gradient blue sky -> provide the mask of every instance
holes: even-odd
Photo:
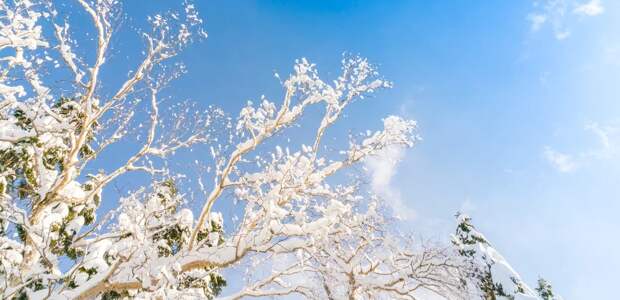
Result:
[[[307,57],[328,77],[337,74],[342,52],[358,53],[378,65],[382,75],[394,82],[394,88],[354,106],[343,122],[343,128],[358,130],[377,129],[383,116],[400,114],[417,120],[424,140],[406,154],[390,184],[416,216],[403,221],[412,230],[431,236],[446,236],[453,231],[454,213],[459,210],[469,213],[479,228],[532,286],[540,275],[546,277],[566,299],[614,299],[619,266],[618,245],[620,198],[620,1],[601,1],[602,12],[581,13],[575,9],[581,3],[566,0],[564,8],[531,1],[333,1],[196,1],[210,37],[204,42],[191,46],[181,57],[188,65],[189,73],[166,92],[181,98],[191,98],[205,105],[215,104],[234,114],[249,99],[257,99],[263,93],[277,100],[281,90],[272,73],[287,74],[296,58]],[[167,7],[166,0],[127,2],[126,11],[137,24],[146,13]],[[122,38],[115,41],[117,50],[139,49],[140,40],[134,36],[133,40]],[[533,24],[532,20],[541,20],[545,23]]]

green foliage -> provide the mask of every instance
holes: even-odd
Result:
[[[485,300],[495,300],[500,296],[511,300],[515,297],[504,290],[502,284],[494,282],[491,270],[492,262],[486,260],[483,255],[481,262],[477,260],[476,244],[489,245],[489,242],[479,233],[475,229],[471,222],[471,218],[463,215],[457,214],[459,221],[452,243],[456,246],[459,254],[466,259],[469,264],[468,271],[466,275],[471,281],[475,282],[480,292],[481,298]],[[515,278],[512,278],[513,282],[522,288]],[[467,281],[463,281],[463,285],[467,285]]]
[[[28,118],[26,112],[21,109],[16,109],[13,114],[13,115],[17,120],[16,126],[17,125],[23,129],[28,130],[30,130],[34,127],[32,126],[33,122],[32,119]]]
[[[219,274],[211,273],[210,276],[211,281],[210,282],[210,288],[212,292],[215,296],[218,296],[221,292],[222,290],[227,284],[226,280]]]
[[[77,98],[71,98],[61,97],[52,107],[52,109],[62,116],[66,118],[69,123],[74,126],[75,134],[79,134],[85,129],[84,127],[88,125],[85,124],[86,114],[82,111],[81,107],[77,101]],[[94,139],[94,131],[100,125],[96,122],[94,122],[85,130],[88,130],[86,141],[88,141],[79,150],[80,157],[85,158],[92,156],[94,152],[90,144]],[[94,103],[91,109],[95,112],[99,107]]]
[[[36,145],[35,139],[30,138],[21,140],[12,147],[0,150],[0,173],[5,176],[1,178],[2,186],[1,190],[3,194],[16,193],[20,199],[32,198],[33,199],[38,199],[37,189],[38,187],[34,161],[30,149]]]
[[[15,121],[15,125],[32,134],[17,141],[11,147],[0,149],[0,174],[4,174],[0,178],[0,194],[14,193],[21,199],[28,199],[32,204],[40,200],[38,190],[41,184],[38,180],[42,175],[37,167],[38,163],[34,153],[42,153],[42,164],[45,169],[61,171],[65,168],[63,164],[70,145],[69,135],[65,132],[54,132],[54,137],[61,140],[62,144],[54,143],[48,145],[40,141],[40,134],[34,130],[34,120],[30,117],[36,114],[25,107],[15,109],[12,113]],[[64,122],[70,124],[73,131],[76,135],[84,130],[85,115],[81,110],[80,105],[73,99],[63,97],[56,101],[50,110],[58,116],[65,118]],[[94,122],[88,128],[86,144],[79,149],[79,156],[83,158],[92,156],[94,152],[90,144],[94,139],[94,131],[99,125]],[[94,104],[93,109],[99,109]]]
[[[538,281],[538,285],[536,289],[536,290],[539,294],[540,297],[544,300],[551,300],[555,299],[551,284],[543,278],[539,278]]]
[[[16,231],[20,240],[23,242],[26,240],[26,232],[22,225],[18,224],[16,226]]]
[[[156,241],[163,241],[164,243],[159,243],[158,250],[160,256],[170,256],[174,255],[188,243],[191,232],[191,228],[181,226],[180,224],[175,224],[158,232],[153,238]],[[194,277],[187,275],[183,275],[179,288],[201,288],[206,295],[213,295],[209,297],[212,298],[218,295],[226,284],[225,280],[220,274],[213,272],[213,268],[208,267],[203,269],[209,274],[207,278]],[[177,213],[179,203],[178,194],[178,190],[173,180],[169,179],[160,183],[156,186],[154,196],[159,203],[169,215]],[[216,242],[218,246],[224,242],[223,236],[224,234],[222,226],[213,222],[211,227],[200,230],[196,240],[201,241],[208,238],[209,234],[217,234],[218,238]],[[205,241],[205,246],[215,246],[209,241]]]
[[[41,279],[37,279],[25,286],[34,291],[42,290],[46,287]],[[28,300],[30,299],[25,291],[25,289],[22,289],[22,291],[12,298],[10,299],[17,300]]]
[[[79,159],[88,159],[96,153],[91,146],[98,126],[97,122],[88,122],[79,98],[71,98],[61,97],[50,107],[55,119],[61,118],[59,130],[44,136],[35,128],[39,121],[34,106],[25,105],[15,109],[5,118],[25,132],[24,137],[0,149],[0,197],[5,195],[24,201],[23,206],[31,209],[43,201],[47,204],[46,209],[53,209],[56,217],[49,226],[49,254],[77,261],[85,255],[84,250],[73,245],[81,227],[95,222],[97,208],[101,203],[100,191],[96,191],[98,176],[81,185],[81,190],[93,196],[80,203],[65,201],[57,201],[62,193],[54,194],[41,189],[56,180],[55,176],[66,169],[67,155],[71,148],[71,134],[76,135],[86,132],[86,142],[78,151]],[[161,228],[154,229],[152,238],[160,257],[167,257],[175,255],[188,244],[192,228],[187,224],[175,223],[174,218],[178,214],[182,200],[174,181],[169,179],[153,184],[153,191],[146,201],[158,201],[154,207],[164,208],[150,216],[161,220]],[[178,289],[187,288],[201,288],[210,299],[219,294],[227,281],[212,267],[206,267],[202,271],[203,276],[182,274]],[[224,242],[222,225],[212,222],[209,227],[201,230],[197,236],[204,246],[215,246]],[[116,299],[128,297],[128,291],[109,291],[99,297],[103,299]],[[26,243],[28,233],[22,225],[14,224],[14,231],[22,242]],[[37,290],[47,288],[47,283],[37,279],[23,289]],[[89,279],[97,274],[98,269],[79,267],[74,274],[86,274]],[[77,288],[75,277],[62,279],[68,288]],[[0,235],[7,235],[7,223],[2,221],[0,225]],[[118,258],[106,253],[104,257],[109,265]],[[12,299],[27,299],[27,293],[17,293]],[[131,238],[129,232],[119,239]],[[90,109],[96,112],[99,108],[96,104]]]
[[[226,280],[219,274],[214,272],[210,272],[205,278],[194,277],[186,275],[180,280],[179,285],[179,289],[196,288],[201,288],[204,292],[208,299],[212,299],[220,294],[222,290],[227,284]]]
[[[101,296],[101,300],[113,300],[122,299],[128,297],[130,297],[129,293],[126,291],[120,291],[122,292],[112,290],[105,293]]]
[[[161,220],[161,224],[169,224],[164,227],[153,229],[156,231],[152,238],[152,243],[157,245],[157,249],[159,257],[169,257],[175,255],[184,247],[188,245],[192,227],[187,227],[187,224],[173,223],[169,223],[164,220],[176,215],[179,211],[182,201],[175,183],[171,178],[154,184],[152,192],[146,196],[146,206],[150,206],[148,202],[155,201],[156,205],[151,206],[163,208],[153,214],[149,217]],[[176,288],[180,290],[191,288],[202,289],[208,299],[212,299],[221,293],[222,289],[226,286],[227,282],[222,275],[218,274],[216,268],[207,266],[201,270],[202,272],[187,274],[180,274],[179,284]],[[198,241],[202,241],[204,246],[214,246],[208,238],[210,234],[215,234],[218,238],[214,241],[218,246],[224,242],[224,233],[221,224],[212,222],[211,226],[202,230],[199,232]],[[130,296],[128,291],[109,291],[102,295],[102,299],[122,299]],[[116,259],[106,253],[105,258],[107,263],[110,264]],[[86,191],[91,187],[85,186]],[[132,238],[128,235],[123,238]]]
[[[489,245],[488,241],[482,236],[476,232],[474,227],[471,223],[471,218],[465,215],[457,226],[456,235],[455,233],[456,240],[451,241],[456,245],[459,246],[458,249],[460,255],[467,257],[473,257],[475,254],[475,250],[470,247],[462,247],[462,245],[471,246],[478,244],[482,244]],[[459,216],[457,213],[457,217]]]
[[[55,254],[60,256],[65,255],[70,258],[74,260],[83,255],[83,251],[73,247],[72,248],[74,236],[78,233],[68,230],[67,226],[77,217],[83,215],[83,210],[78,213],[73,209],[69,209],[68,215],[64,218],[60,224],[53,224],[51,227],[51,231],[57,234],[58,238],[50,240],[50,248],[51,252]]]
[[[45,167],[50,170],[57,169],[61,171],[63,170],[63,164],[62,166],[63,159],[67,152],[64,148],[58,147],[52,147],[45,150],[43,154],[43,162]]]

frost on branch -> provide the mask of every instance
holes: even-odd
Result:
[[[182,207],[183,198],[178,192],[172,179],[153,184],[152,191],[140,190],[121,200],[117,221],[110,232],[94,239],[77,242],[79,249],[87,253],[82,261],[73,268],[74,278],[70,284],[76,286],[78,290],[92,278],[91,274],[104,274],[115,270],[114,278],[130,281],[137,280],[134,289],[109,291],[103,295],[142,297],[161,295],[167,297],[174,295],[192,295],[203,298],[219,293],[225,281],[216,269],[207,266],[184,272],[178,264],[169,259],[179,254],[186,247],[194,220],[191,210]],[[199,238],[205,248],[215,247],[223,243],[223,224],[213,222],[210,227],[201,230]],[[131,263],[131,270],[122,265]]]
[[[318,299],[413,299],[420,297],[430,296],[447,299],[463,299],[465,292],[461,279],[459,260],[455,259],[451,249],[436,247],[426,247],[421,244],[416,245],[411,238],[396,234],[386,229],[389,224],[378,210],[376,200],[364,204],[360,203],[361,198],[351,195],[340,210],[333,208],[327,208],[338,221],[330,226],[328,233],[321,230],[315,231],[309,247],[298,241],[266,258],[267,262],[275,261],[271,277],[257,281],[233,297],[263,294],[279,290],[293,290],[309,298]],[[255,270],[265,263],[261,258],[254,258],[251,270]]]
[[[199,110],[194,106],[175,103],[167,108],[161,106],[161,90],[185,72],[184,65],[171,60],[191,42],[206,36],[194,5],[185,1],[182,11],[150,16],[151,29],[139,32],[146,46],[141,60],[117,88],[102,84],[100,74],[110,60],[109,51],[121,12],[120,2],[103,0],[79,0],[74,4],[89,20],[95,43],[76,40],[69,18],[58,14],[52,2],[18,1],[2,2],[1,37],[3,75],[0,79],[0,196],[2,297],[55,298],[144,298],[215,297],[226,283],[220,272],[223,268],[292,253],[290,249],[306,249],[311,254],[330,245],[330,234],[343,233],[347,225],[361,234],[361,219],[351,209],[362,206],[364,197],[354,184],[330,184],[331,176],[389,145],[412,146],[414,123],[395,117],[385,118],[385,129],[351,145],[338,160],[323,155],[322,138],[348,105],[390,84],[379,77],[373,66],[360,57],[345,57],[341,76],[332,82],[322,81],[315,66],[303,58],[295,63],[293,74],[283,82],[284,95],[281,101],[272,102],[264,98],[257,107],[251,103],[241,111],[235,128],[220,109]],[[215,172],[212,185],[201,185],[205,198],[202,210],[196,213],[188,208],[186,194],[178,190],[176,181],[184,176],[172,176],[166,160],[178,151],[198,144],[211,144]],[[277,147],[271,152],[259,147],[268,139],[299,123],[308,106],[321,106],[325,111],[319,124],[303,125],[317,131],[313,139],[294,152]],[[150,185],[138,189],[120,200],[117,209],[102,216],[97,213],[103,201],[115,203],[116,199],[103,198],[110,184],[131,172],[144,172],[152,178]],[[119,167],[91,173],[86,172],[112,144],[128,140],[138,144],[136,151],[119,158]],[[222,215],[211,209],[225,191],[233,194],[243,210],[243,218],[225,235]],[[261,290],[262,285],[250,290],[245,288],[239,293],[292,294],[308,295],[302,286],[276,292]],[[234,129],[226,144],[214,144],[222,130]],[[70,82],[52,90],[44,80]],[[53,75],[42,71],[47,68],[55,70]],[[281,282],[277,275],[267,281]],[[83,49],[89,45],[95,46],[85,53]],[[312,274],[322,274],[317,267]]]
[[[66,17],[55,10],[56,1],[0,1],[0,214],[0,299],[207,299],[219,296],[227,282],[221,275],[230,268],[268,269],[247,274],[242,287],[226,298],[296,296],[318,299],[413,299],[430,295],[450,299],[466,297],[469,286],[462,279],[473,273],[476,280],[489,278],[500,264],[488,246],[483,260],[474,252],[464,264],[452,248],[419,243],[408,235],[392,230],[383,203],[357,180],[350,180],[357,164],[392,147],[412,147],[418,139],[415,122],[395,116],[384,117],[382,129],[362,135],[351,135],[349,145],[335,151],[324,139],[350,105],[390,86],[366,59],[355,56],[343,57],[341,74],[331,82],[320,77],[316,66],[304,58],[296,61],[291,75],[282,81],[283,99],[249,102],[240,112],[230,115],[217,108],[199,109],[197,104],[176,103],[172,97],[165,97],[165,88],[187,71],[174,57],[192,42],[207,37],[194,4],[184,1],[180,9],[148,17],[151,28],[139,31],[136,38],[145,42],[139,62],[118,77],[126,77],[118,86],[101,82],[101,73],[115,58],[109,53],[123,15],[120,0],[76,0]],[[211,149],[197,165],[208,165],[195,179],[199,187],[195,190],[178,183],[193,175],[175,173],[170,158],[183,149],[198,149],[201,143]],[[149,182],[118,199],[113,196],[111,183],[123,182],[131,172],[142,172]],[[108,149],[121,142],[128,144],[123,153],[114,155],[115,162],[92,172]],[[238,220],[230,222],[214,208],[225,200],[237,203]],[[74,39],[76,25],[70,16],[78,9],[88,22],[79,24],[93,39]],[[308,140],[297,139],[278,145],[294,126],[312,133]],[[515,280],[514,286],[503,285],[503,293],[518,293],[526,287]],[[320,113],[318,123],[303,117],[307,111]],[[103,214],[102,202],[115,209]],[[540,290],[550,296],[550,288],[541,284]],[[475,244],[464,243],[464,255]],[[469,265],[482,266],[467,274]],[[192,198],[200,209],[190,210]]]
[[[55,8],[56,2],[16,0],[0,2],[0,129],[0,286],[1,298],[37,298],[56,295],[60,297],[79,296],[79,292],[103,283],[106,278],[102,262],[108,263],[110,258],[102,244],[112,235],[103,225],[109,218],[97,220],[97,211],[102,201],[102,192],[108,183],[127,172],[144,171],[150,174],[165,174],[154,159],[167,156],[179,149],[210,141],[211,122],[220,115],[214,110],[203,116],[183,115],[193,123],[183,129],[159,116],[159,90],[182,72],[178,65],[166,63],[183,47],[205,34],[200,27],[202,22],[192,3],[186,2],[180,12],[159,18],[166,26],[154,26],[150,32],[142,34],[147,50],[141,62],[122,85],[112,92],[102,89],[99,74],[107,60],[113,31],[122,13],[119,1],[98,0],[94,1],[81,0],[69,5],[82,10],[91,22],[81,25],[94,33],[96,44],[85,52],[78,51],[92,42],[72,40],[72,27],[68,22],[70,16],[60,16]],[[131,108],[146,103],[150,122],[143,133],[147,137],[141,148],[117,169],[90,174],[83,171],[110,145],[129,137],[127,128],[136,117]],[[161,251],[177,251],[173,246],[165,247],[160,243]],[[186,285],[195,285],[195,281],[183,277]],[[214,294],[219,290],[213,285],[206,293]],[[73,263],[72,268],[61,267],[64,261]],[[159,240],[166,240],[163,233],[154,237]],[[193,226],[186,221],[184,231]],[[166,135],[159,133],[164,126]]]

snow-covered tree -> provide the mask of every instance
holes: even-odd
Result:
[[[292,73],[281,80],[283,98],[274,102],[262,96],[260,103],[249,102],[238,114],[211,107],[201,111],[198,106],[165,98],[174,105],[164,108],[162,91],[186,71],[176,54],[193,42],[206,38],[202,20],[191,2],[184,1],[178,10],[148,17],[149,29],[137,30],[145,46],[138,64],[113,78],[125,78],[119,83],[102,81],[102,73],[113,59],[113,40],[124,17],[120,0],[47,1],[43,0],[0,0],[0,299],[207,299],[219,296],[227,282],[222,272],[234,267],[247,267],[242,287],[226,298],[297,295],[315,299],[415,299],[429,297],[452,299],[468,298],[472,285],[490,295],[530,295],[530,289],[513,273],[508,272],[509,281],[496,281],[496,268],[512,270],[464,218],[455,237],[457,248],[422,242],[396,230],[382,201],[351,176],[355,165],[392,147],[412,147],[417,140],[416,122],[395,116],[384,117],[382,130],[349,135],[349,144],[336,151],[324,141],[326,132],[342,117],[348,106],[391,84],[379,76],[374,67],[364,57],[344,56],[341,73],[333,82],[320,78],[316,66],[305,59],[296,60]],[[206,170],[197,176],[194,189],[179,184],[187,176],[169,167],[176,152],[183,149],[204,149],[211,149],[196,166]],[[119,198],[108,192],[118,183],[133,177],[129,173],[145,173],[148,183]],[[94,172],[102,157],[121,141],[136,146],[135,152],[114,156],[116,163]],[[225,220],[215,204],[233,199],[242,217]],[[284,147],[276,145],[296,126],[312,132],[310,140],[289,139]],[[321,111],[318,123],[303,117],[308,110]],[[188,204],[192,194],[202,194],[196,210]],[[102,209],[104,203],[114,207],[110,212]],[[550,295],[545,284],[540,295]],[[72,22],[81,18],[78,31]]]
[[[390,83],[380,78],[372,65],[360,57],[344,57],[341,75],[331,83],[320,78],[315,65],[302,58],[296,62],[292,74],[282,82],[283,99],[273,103],[264,97],[259,104],[248,103],[235,120],[218,108],[200,111],[191,106],[177,106],[167,112],[161,108],[161,90],[186,71],[174,57],[191,42],[206,37],[201,20],[193,4],[184,1],[181,10],[149,17],[150,29],[138,31],[146,46],[141,59],[121,84],[103,83],[101,74],[110,58],[114,34],[123,16],[119,0],[78,0],[71,2],[16,0],[0,2],[0,163],[0,295],[7,299],[211,298],[218,295],[226,282],[220,271],[237,265],[260,266],[267,263],[274,268],[264,276],[248,275],[245,286],[230,298],[296,294],[314,298],[413,298],[418,290],[448,298],[461,296],[460,267],[449,248],[415,246],[403,236],[387,228],[379,201],[353,181],[346,183],[333,177],[387,147],[411,147],[416,140],[415,122],[394,116],[384,118],[384,130],[351,136],[349,146],[338,153],[326,153],[322,138],[350,104],[380,89],[390,87]],[[205,195],[201,210],[193,211],[187,207],[187,191],[180,191],[176,181],[184,176],[171,171],[167,162],[179,150],[202,144],[211,146],[211,159],[196,164],[212,163],[213,172],[199,175],[199,189]],[[92,168],[111,145],[127,140],[141,143],[136,151],[118,159],[118,166],[92,173]],[[105,195],[111,184],[132,171],[148,174],[151,182],[119,199]],[[302,122],[305,128],[313,128],[314,139],[282,148],[267,142]],[[223,216],[212,208],[228,194],[241,204],[242,218],[226,231]],[[74,15],[88,18],[91,34],[79,39],[70,24]],[[313,105],[324,108],[318,125],[303,123],[301,116]],[[111,212],[100,214],[102,202],[119,202]]]
[[[538,283],[537,293],[526,284],[519,275],[506,260],[471,223],[471,218],[464,214],[459,213],[457,216],[457,226],[456,233],[453,235],[452,242],[465,262],[466,284],[474,286],[469,290],[473,290],[474,294],[485,300],[498,300],[502,299],[513,300],[560,299],[554,298],[550,284],[541,278]]]
[[[555,295],[553,291],[553,289],[551,285],[548,281],[543,278],[539,278],[538,283],[536,290],[542,300],[559,300],[562,298],[560,297]]]

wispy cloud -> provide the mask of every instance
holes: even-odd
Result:
[[[541,29],[543,25],[547,22],[547,16],[543,14],[539,14],[533,13],[529,15],[528,16],[528,20],[530,21],[531,25],[531,30],[533,31],[537,31]]]
[[[400,190],[392,184],[392,180],[397,171],[398,164],[403,158],[405,153],[402,147],[393,146],[385,149],[375,156],[367,158],[364,162],[366,170],[371,179],[371,185],[372,191],[384,199],[398,217],[405,219],[409,219],[415,216],[414,210],[409,207],[404,202]]]
[[[566,38],[571,34],[564,24],[564,20],[567,13],[567,4],[565,0],[548,0],[546,1],[534,1],[535,12],[530,13],[527,18],[531,25],[531,30],[535,32],[543,28],[545,24],[550,24],[554,35],[556,39],[561,40]]]
[[[591,0],[590,2],[579,4],[574,8],[573,13],[578,14],[576,15],[590,16],[594,16],[602,14],[604,12],[604,8],[602,5],[600,0]]]
[[[605,10],[600,0],[591,0],[588,2],[579,2],[563,0],[545,0],[541,1],[534,1],[534,11],[528,14],[527,19],[530,24],[531,31],[536,32],[540,30],[547,24],[549,24],[554,36],[558,40],[562,40],[567,38],[572,34],[567,24],[573,16],[590,17],[602,14]]]
[[[564,173],[572,172],[583,166],[597,160],[607,160],[615,158],[620,152],[620,126],[616,126],[612,124],[607,124],[603,125],[596,122],[591,122],[585,125],[584,129],[592,133],[597,140],[597,144],[589,146],[586,151],[577,152],[572,154],[558,151],[548,146],[544,147],[543,154],[546,160],[557,170]]]
[[[547,161],[555,168],[559,171],[565,173],[572,172],[577,169],[577,164],[572,156],[568,154],[562,153],[551,148],[552,147],[546,146],[543,153]]]
[[[618,135],[620,132],[620,126],[616,126],[612,124],[608,124],[602,125],[596,122],[592,122],[586,125],[585,129],[591,131],[598,139],[600,144],[598,148],[590,152],[590,156],[595,156],[601,158],[610,158],[614,156],[618,153]]]

